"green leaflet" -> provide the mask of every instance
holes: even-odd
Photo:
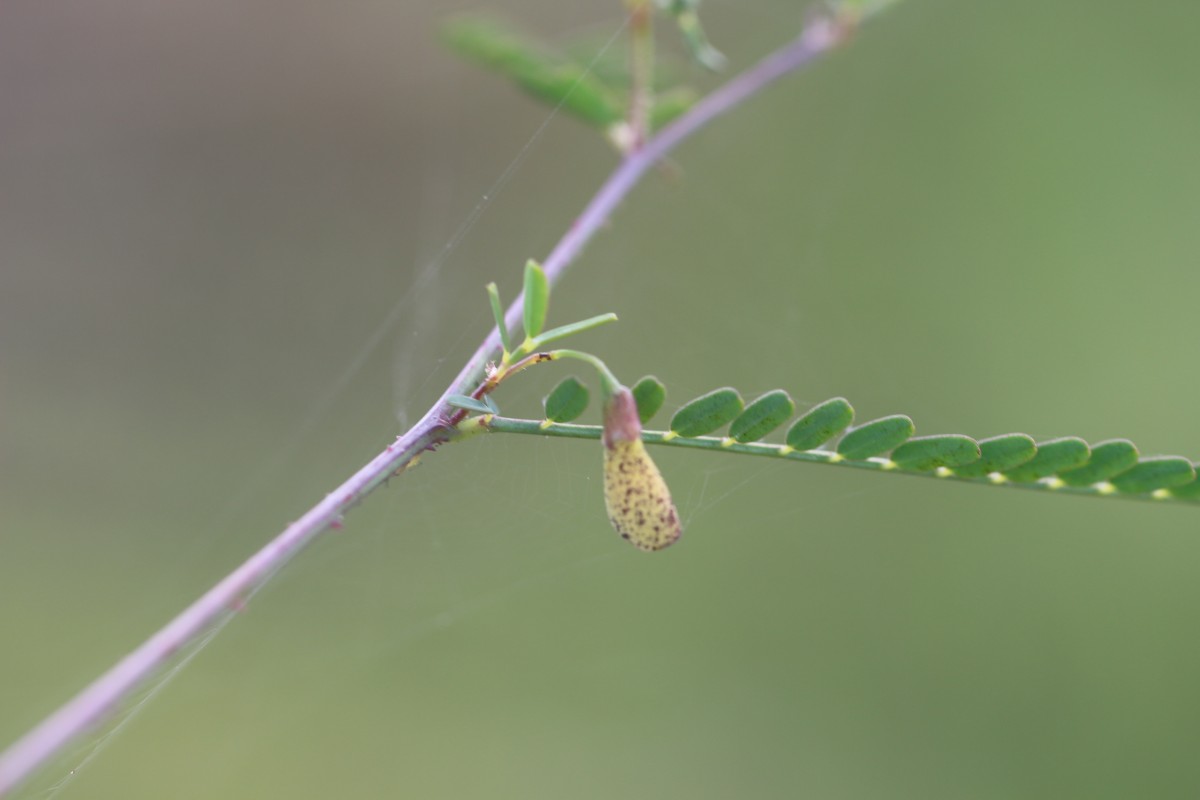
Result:
[[[1002,472],[1027,462],[1034,458],[1037,452],[1037,446],[1033,438],[1025,434],[1016,433],[987,438],[978,442],[980,450],[980,458],[975,462],[954,468],[955,474],[964,477],[982,477],[993,472]]]
[[[1188,483],[1169,489],[1172,496],[1185,499],[1200,499],[1200,477]],[[1196,471],[1200,474],[1200,462],[1192,465]]]
[[[1035,457],[1024,464],[1002,472],[1006,477],[1015,482],[1031,482],[1052,475],[1061,470],[1071,469],[1086,463],[1091,452],[1085,441],[1077,437],[1062,437],[1038,444],[1038,451]]]
[[[1087,462],[1077,468],[1058,471],[1058,477],[1068,486],[1085,486],[1108,480],[1132,467],[1138,461],[1138,452],[1136,447],[1131,441],[1124,439],[1115,439],[1098,443],[1091,447],[1091,455]]]
[[[743,400],[735,389],[727,387],[713,391],[694,399],[678,410],[672,418],[670,424],[670,430],[679,436],[692,437],[705,435],[715,431],[733,420],[743,410]]]
[[[466,395],[456,394],[448,396],[447,403],[451,406],[470,411],[482,414],[498,413],[493,403],[489,403]]]
[[[544,272],[538,263],[530,259],[526,264],[524,276],[524,323],[526,335],[529,339],[534,339],[540,335],[543,329],[548,310],[549,294],[549,285]]]
[[[640,420],[643,424],[647,423],[660,409],[664,402],[666,394],[665,386],[655,376],[644,376],[631,389],[637,407]]]
[[[941,467],[954,467],[966,465],[979,460],[981,451],[978,443],[970,437],[957,434],[943,434],[912,438],[902,444],[893,451],[890,458],[900,469],[925,471]]]
[[[588,406],[589,398],[589,392],[586,386],[574,376],[570,376],[559,383],[544,400],[545,418],[553,422],[570,422],[581,416]]]
[[[892,450],[910,438],[916,430],[912,419],[904,415],[893,415],[871,421],[851,430],[839,442],[836,449],[838,454],[848,459],[863,460]]]
[[[551,342],[566,338],[617,320],[617,315],[608,313],[574,323],[567,324],[541,333],[535,338],[531,340],[533,350],[541,349]]]
[[[1164,488],[1183,487],[1196,481],[1196,470],[1188,459],[1175,456],[1159,456],[1141,459],[1136,465],[1111,480],[1112,484],[1120,491],[1126,493],[1145,493]]]
[[[503,349],[505,353],[511,353],[513,348],[509,332],[504,320],[504,313],[497,286],[494,282],[488,284],[486,288],[495,322],[498,329]]]
[[[851,424],[854,418],[854,411],[850,404],[843,397],[836,397],[815,406],[793,424],[786,435],[786,444],[796,450],[808,450],[815,449],[843,431]]]
[[[505,323],[505,316],[496,284],[491,282],[486,286],[494,321],[498,328],[504,353],[501,365],[506,366],[513,360],[519,360],[543,348],[548,344],[601,326],[617,320],[616,314],[608,313],[543,331],[548,310],[550,287],[544,271],[536,261],[528,260],[524,273],[522,310],[525,335],[520,345],[514,348],[512,340]]]
[[[451,20],[444,25],[441,32],[445,41],[460,54],[514,81],[526,91],[549,105],[561,108],[604,130],[623,119],[622,104],[583,66],[552,52],[497,21],[477,17],[465,16]]]
[[[795,404],[784,390],[774,390],[759,397],[741,412],[730,425],[729,434],[735,441],[742,442],[757,441],[788,420],[795,413]]]

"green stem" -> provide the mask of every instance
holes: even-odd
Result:
[[[476,399],[481,399],[494,391],[504,381],[527,368],[536,364],[554,360],[558,357],[554,352],[538,352],[527,356],[511,364],[501,364],[498,369],[479,386],[470,396]],[[452,420],[455,424],[466,414]]]
[[[583,361],[591,365],[599,372],[605,394],[610,395],[622,388],[622,384],[609,369],[605,363],[596,356],[580,351],[565,349],[550,351],[553,359],[568,358]]]
[[[1114,498],[1200,506],[1200,497],[1178,496],[1164,489],[1146,494],[1132,494],[1116,491],[1110,484],[1102,483],[1081,487],[1068,486],[1053,477],[1034,482],[1022,483],[987,476],[976,478],[959,476],[946,469],[923,471],[901,470],[885,457],[860,460],[846,459],[829,450],[795,451],[785,445],[758,442],[740,443],[728,438],[707,436],[695,437],[680,437],[670,432],[643,430],[641,439],[648,444],[771,457],[794,461],[933,478],[960,483],[1002,487],[1080,496]],[[480,424],[490,432],[526,434],[564,438],[600,440],[603,430],[601,426],[558,423],[493,416],[480,419]]]

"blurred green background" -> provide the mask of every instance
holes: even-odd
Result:
[[[379,493],[290,566],[114,736],[88,741],[29,787],[34,798],[94,756],[61,790],[61,798],[430,797],[1195,798],[1200,791],[1200,646],[1196,645],[1200,511],[1018,493],[710,454],[657,452],[688,527],[681,545],[650,557],[617,540],[604,517],[596,443],[496,436],[445,449]],[[483,283],[494,278],[511,299],[525,258],[544,256],[616,161],[599,137],[576,123],[547,113],[501,81],[458,62],[436,44],[435,23],[462,2],[81,2],[5,4],[0,23],[0,746],[14,739],[128,651],[388,443],[434,399],[489,327]],[[676,403],[726,383],[750,396],[779,385],[805,406],[842,393],[864,418],[908,412],[922,433],[1130,436],[1146,452],[1200,456],[1196,338],[1200,195],[1197,3],[907,1],[863,32],[855,45],[714,125],[676,153],[683,179],[649,178],[555,292],[552,323],[615,310],[622,321],[580,340],[628,380],[654,371]],[[711,0],[704,8],[710,33],[738,70],[793,35],[805,8],[785,0]],[[552,41],[609,36],[622,21],[617,0],[509,0],[491,7]],[[535,371],[498,397],[506,411],[530,414],[568,366]]]

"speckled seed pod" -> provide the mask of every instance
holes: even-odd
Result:
[[[634,398],[629,389],[623,387],[610,397],[605,407],[603,439],[604,447],[604,486],[606,507],[611,523],[619,535],[641,550],[658,551],[674,543],[681,536],[681,525],[667,485],[640,438],[641,426]]]

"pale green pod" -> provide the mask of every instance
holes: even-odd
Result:
[[[633,394],[622,386],[606,403],[603,438],[604,448],[604,491],[607,513],[614,528],[620,536],[643,551],[658,551],[674,543],[681,535],[681,524],[667,485],[640,438],[641,427]]]

